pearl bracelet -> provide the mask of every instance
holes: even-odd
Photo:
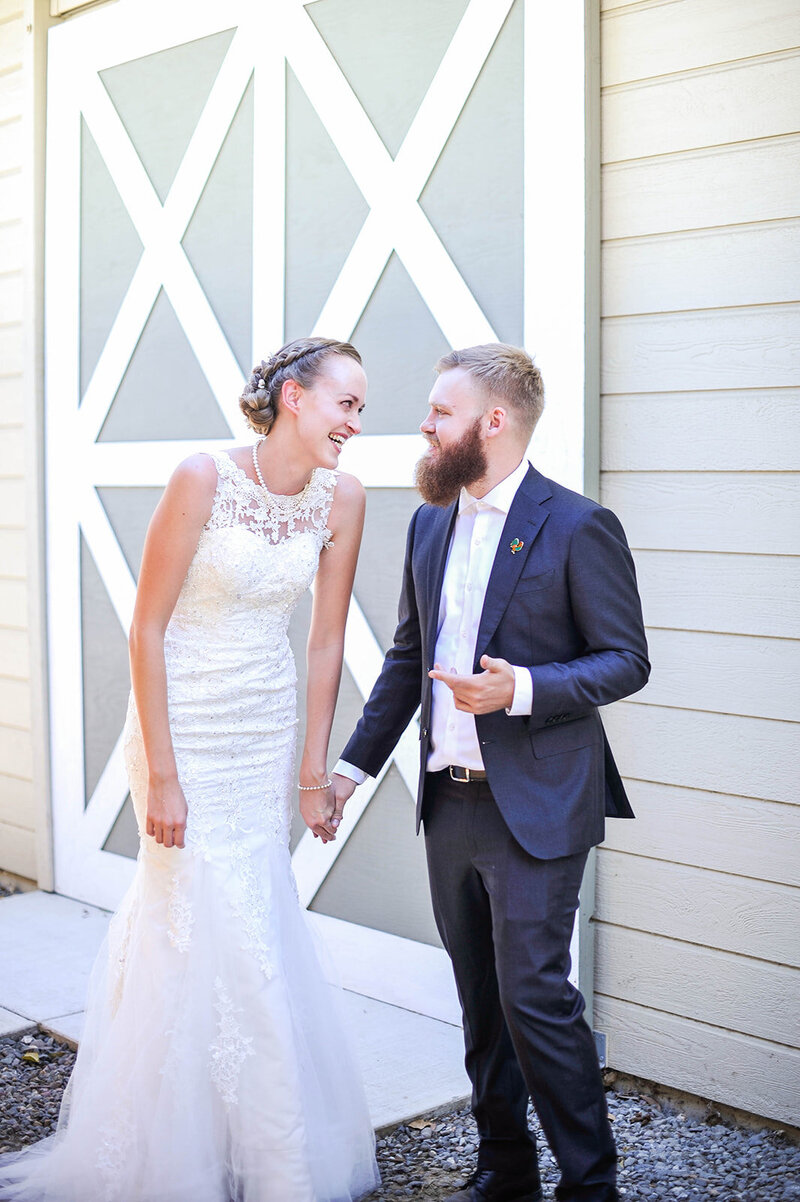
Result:
[[[324,783],[318,785],[304,786],[298,783],[298,789],[302,791],[313,791],[325,789],[332,785],[332,781],[329,777]]]

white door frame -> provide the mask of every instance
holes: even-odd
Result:
[[[269,273],[253,272],[253,356],[283,339],[285,181],[279,174],[285,159],[285,67],[288,62],[368,204],[369,212],[322,309],[313,331],[349,339],[393,250],[398,255],[448,342],[455,347],[496,339],[496,334],[420,206],[419,197],[456,122],[514,0],[471,0],[395,159],[391,157],[300,0],[171,0],[122,0],[75,16],[51,31],[49,46],[46,233],[46,468],[52,781],[55,887],[63,893],[114,908],[133,874],[133,860],[101,850],[127,793],[120,738],[85,809],[84,792],[79,537],[83,533],[124,633],[131,619],[136,585],[96,491],[99,486],[164,486],[177,461],[200,448],[233,445],[230,441],[95,442],[162,286],[231,429],[236,429],[242,372],[180,243],[251,76],[254,80],[254,146],[269,144],[269,187],[260,177],[266,156],[254,154],[253,259],[282,265]],[[572,487],[584,488],[584,146],[584,7],[525,0],[525,212],[524,331],[556,401],[533,445],[538,465]],[[105,68],[235,27],[235,33],[165,202],[161,203],[98,75]],[[83,115],[145,249],[81,401],[79,380],[80,120]],[[378,931],[314,914],[338,958],[345,986],[457,1023],[459,1015],[444,951]],[[342,463],[369,487],[409,487],[422,442],[414,436],[362,436],[347,447]],[[303,902],[310,904],[383,777],[357,789],[337,841],[323,849],[305,835],[293,861]],[[362,696],[368,696],[383,655],[355,599],[346,625],[346,663]],[[416,791],[418,737],[413,722],[392,757],[413,801]]]

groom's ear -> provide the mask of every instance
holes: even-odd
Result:
[[[495,437],[507,426],[507,413],[506,409],[500,406],[495,406],[486,413],[487,427],[487,437]]]

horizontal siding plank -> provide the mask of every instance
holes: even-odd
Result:
[[[595,915],[596,920],[759,959],[800,967],[800,946],[796,935],[800,925],[800,889],[772,882],[766,882],[600,848],[597,857],[597,881]]]
[[[606,825],[606,839],[602,847],[611,850],[800,887],[800,806],[790,805],[644,781],[628,780],[625,785],[636,816],[635,821],[609,821]]]
[[[22,425],[24,420],[24,401],[23,378],[21,374],[14,376],[0,376],[0,427],[11,425]]]
[[[800,187],[800,136],[791,136],[699,150],[640,161],[606,165],[602,171],[602,236],[609,239],[796,217]]]
[[[657,629],[649,632],[648,639],[653,669],[647,686],[632,699],[633,703],[672,706],[690,710],[740,714],[800,723],[800,641],[703,632]]]
[[[642,0],[600,0],[600,9],[602,14],[610,10],[614,10],[626,8],[637,7],[642,4]],[[654,2],[663,2],[663,0],[656,0]],[[651,4],[655,0],[651,0]]]
[[[594,1019],[595,1027],[608,1035],[608,1065],[622,1072],[660,1082],[667,1086],[796,1126],[800,1121],[800,1053],[784,1045],[756,1039],[596,994]]]
[[[601,309],[603,316],[643,314],[791,302],[800,299],[800,220],[789,221],[641,237],[604,243],[602,254],[602,286]]]
[[[21,168],[23,161],[23,128],[21,116],[9,120],[0,124],[0,170],[5,171],[14,168]],[[0,41],[2,41],[4,28],[0,27]]]
[[[30,730],[31,724],[31,691],[29,682],[5,678],[0,676],[0,725],[26,730]]]
[[[624,928],[598,923],[595,928],[595,992],[711,1025],[794,1047],[798,1046],[797,1000],[800,995],[800,970]]]
[[[602,83],[606,86],[787,50],[800,45],[800,10],[795,0],[761,0],[758,6],[731,4],[730,0],[683,0],[677,13],[674,5],[641,6],[632,11],[610,10],[604,16],[602,28]]]
[[[703,474],[665,473],[604,473],[601,479],[601,496],[605,504],[619,515],[633,548],[795,555],[800,553],[800,498],[797,473],[748,474],[723,472]]]
[[[6,274],[0,274],[0,323],[5,324],[22,320],[24,315],[23,278],[21,271],[12,272],[6,270],[7,265],[0,257],[0,270]]]
[[[745,797],[800,804],[800,786],[797,773],[798,730],[796,724],[734,715],[703,713],[662,707],[638,705],[623,701],[605,709],[603,718],[620,771],[626,777]]]
[[[30,705],[30,683],[26,680],[12,680],[0,676],[0,726],[12,726],[24,731],[30,731],[31,710]]]
[[[800,388],[779,390],[725,391],[710,393],[670,393],[612,396],[601,399],[601,469],[605,471],[796,471],[800,463]]]
[[[0,269],[5,272],[19,271],[23,268],[24,248],[24,228],[21,220],[16,220],[0,226]]]
[[[33,780],[33,767],[32,744],[30,732],[19,730],[15,728],[0,726],[0,773],[26,780]]]
[[[4,375],[17,375],[23,371],[23,327],[21,323],[0,328],[0,372]],[[0,192],[2,184],[2,179],[0,179]]]
[[[0,223],[5,223],[19,219],[23,213],[23,184],[22,175],[19,170],[14,170],[7,174],[0,176]]]
[[[7,427],[0,430],[0,477],[23,477],[25,470],[25,434],[22,427]],[[0,519],[3,525],[14,525],[4,513]]]
[[[0,775],[0,822],[28,830],[34,830],[35,826],[34,815],[34,786],[32,782],[8,776]]]
[[[0,674],[14,679],[29,680],[30,671],[29,640],[27,630],[0,628]]]
[[[22,17],[18,18],[6,21],[3,25],[0,40],[0,73],[12,70],[22,64],[25,33],[25,27]]]
[[[0,573],[4,578],[21,579],[26,578],[27,564],[27,557],[26,534],[24,530],[10,529],[4,529],[0,526]]]
[[[23,73],[21,66],[16,69],[0,77],[0,121],[5,121],[16,118],[22,113],[24,108],[23,97]]]
[[[800,630],[800,557],[672,551],[640,550],[634,555],[646,621],[652,626],[793,638]]]
[[[785,53],[774,57],[759,59],[653,82],[625,85],[604,91],[601,102],[602,122],[602,162],[612,162],[798,132],[796,89],[798,53]]]
[[[27,628],[28,622],[28,607],[27,586],[25,581],[5,579],[0,575],[0,627],[8,627],[22,630]]]
[[[25,482],[21,477],[15,478],[0,478],[0,522],[12,526],[23,526],[25,521]],[[2,442],[4,431],[0,430],[0,445]],[[0,565],[0,573],[2,573],[2,565]]]
[[[4,870],[35,881],[37,877],[36,842],[34,832],[9,824],[0,822],[0,868]]]
[[[605,394],[654,393],[718,389],[795,387],[800,376],[800,305],[766,306],[682,313],[603,318],[601,326],[601,391]]]

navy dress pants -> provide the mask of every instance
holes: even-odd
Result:
[[[438,930],[452,962],[463,1015],[467,1071],[473,1087],[473,1111],[479,1131],[479,1167],[524,1174],[537,1162],[536,1146],[527,1124],[527,1104],[530,1096],[562,1176],[555,1196],[563,1202],[611,1202],[619,1197],[615,1187],[617,1158],[593,1036],[583,1016],[584,998],[568,979],[570,967],[569,947],[587,853],[550,860],[535,859],[512,836],[485,782],[458,783],[445,771],[426,775],[423,816],[433,908]]]

